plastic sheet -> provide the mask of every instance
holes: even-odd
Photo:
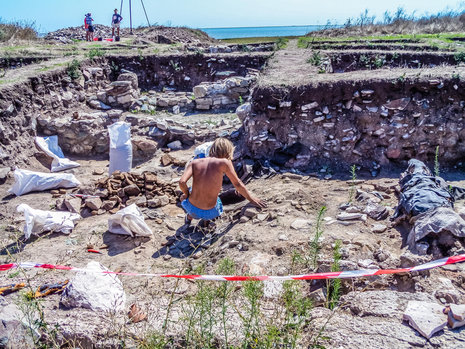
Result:
[[[68,169],[78,167],[80,166],[80,164],[72,161],[65,157],[62,150],[58,144],[58,136],[51,136],[47,137],[35,137],[35,142],[40,149],[53,159],[51,167],[51,171],[54,172],[62,171]]]
[[[79,220],[81,217],[79,214],[67,212],[57,212],[38,210],[32,208],[26,204],[21,204],[17,207],[17,211],[24,214],[25,221],[24,232],[26,241],[30,238],[31,234],[37,235],[45,231],[60,232],[67,234],[70,234],[75,225],[75,221]]]
[[[109,228],[109,232],[124,235],[148,237],[153,235],[151,230],[145,222],[142,214],[138,207],[134,204],[133,204],[119,211],[115,214],[110,217],[108,221]]]
[[[14,171],[15,183],[8,191],[18,196],[35,191],[43,191],[51,189],[64,188],[72,188],[80,185],[81,184],[74,175],[62,173],[63,174],[56,174],[36,172],[18,169]]]

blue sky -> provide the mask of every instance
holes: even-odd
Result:
[[[458,8],[464,1],[452,0],[392,0],[388,1],[372,0],[250,0],[173,0],[169,1],[159,0],[144,0],[150,21],[154,23],[165,25],[188,26],[196,28],[287,25],[325,24],[329,20],[334,23],[342,24],[348,17],[357,17],[364,9],[368,9],[380,19],[385,10],[394,11],[397,7],[402,6],[409,12],[416,11],[416,14],[435,13],[448,7],[453,9]],[[0,0],[0,17],[2,21],[22,20],[35,21],[40,32],[45,32],[65,27],[81,25],[85,13],[92,12],[95,23],[106,24],[110,23],[112,12],[115,7],[120,8],[121,0]],[[146,24],[140,0],[132,0],[134,26]],[[123,26],[129,26],[128,6],[130,0],[124,0],[123,17]]]

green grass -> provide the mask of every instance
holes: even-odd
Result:
[[[329,42],[332,44],[346,44],[355,41],[361,43],[366,43],[370,41],[375,41],[369,44],[376,46],[376,40],[391,41],[394,43],[400,40],[407,40],[406,44],[410,43],[414,44],[437,45],[439,49],[450,48],[460,50],[464,49],[460,46],[456,46],[457,43],[451,39],[456,37],[465,38],[465,33],[458,33],[454,34],[450,33],[443,33],[441,34],[407,34],[391,35],[369,36],[357,36],[335,37],[311,37],[313,36],[298,37],[298,48],[307,48],[308,43],[313,43],[317,44],[321,42]],[[451,44],[455,44],[455,46],[450,47]]]

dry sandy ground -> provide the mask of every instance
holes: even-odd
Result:
[[[347,202],[350,188],[347,176],[340,174],[340,179],[323,180],[309,176],[304,177],[291,174],[281,174],[269,179],[254,179],[247,185],[251,191],[268,202],[270,206],[262,212],[271,213],[271,219],[261,220],[259,215],[245,223],[233,218],[246,203],[240,203],[226,209],[227,213],[216,225],[221,237],[202,253],[186,258],[176,258],[164,255],[164,245],[168,239],[183,230],[184,211],[176,205],[169,205],[155,211],[162,220],[146,219],[154,234],[151,239],[133,238],[110,234],[107,230],[108,214],[82,219],[71,234],[45,234],[31,239],[17,251],[14,239],[20,235],[23,224],[15,209],[18,204],[26,203],[34,208],[46,210],[52,209],[56,199],[48,192],[28,194],[20,197],[8,197],[7,190],[13,182],[12,178],[0,186],[2,247],[9,246],[8,252],[3,248],[0,263],[27,261],[85,267],[90,260],[98,261],[111,270],[146,273],[180,273],[204,264],[206,273],[213,274],[220,260],[227,257],[234,261],[239,272],[246,273],[253,271],[269,275],[284,275],[305,270],[292,268],[292,256],[297,251],[305,253],[314,234],[317,213],[322,206],[327,206],[319,262],[319,271],[327,271],[332,261],[332,250],[336,240],[342,240],[343,259],[341,265],[343,269],[358,269],[360,261],[370,259],[381,268],[395,268],[400,266],[400,255],[405,252],[403,232],[391,227],[381,234],[371,233],[372,220],[342,225],[332,219],[340,212],[339,206]],[[160,328],[176,280],[120,276],[129,300],[127,304],[137,303],[148,312],[149,321],[141,324],[128,324],[124,317],[101,322],[91,311],[80,309],[66,310],[59,307],[59,294],[44,298],[43,304],[47,321],[72,331],[83,331],[82,324],[86,322],[85,331],[91,336],[104,330],[110,332],[120,325],[133,336],[143,336],[149,329]],[[461,266],[454,271],[432,270],[429,277],[418,276],[414,279],[408,276],[401,278],[387,276],[345,282],[344,292],[375,290],[415,291],[431,294],[438,288],[438,277],[445,277],[460,282],[456,277],[464,272]],[[28,280],[33,288],[45,283],[64,281],[73,277],[73,272],[33,270],[27,270],[25,274],[10,272],[0,275],[1,284]],[[82,167],[69,171],[85,184],[98,179],[92,172],[97,169],[107,171],[108,160],[78,160]],[[182,169],[161,167],[159,160],[163,152],[159,151],[153,159],[137,166],[134,171],[152,170],[165,180],[175,180],[181,176]],[[430,346],[397,318],[396,323],[408,338],[391,338],[386,344],[407,347],[413,344]],[[389,176],[358,181],[357,188],[367,191],[373,190],[380,184],[386,187],[397,185],[397,173]],[[196,284],[189,281],[180,281],[175,293],[178,298],[195,292]],[[330,322],[351,324],[363,318],[353,318],[349,310],[341,311]],[[333,341],[345,349],[341,335],[354,329],[340,327]],[[171,153],[178,159],[189,159],[193,152],[192,148]],[[392,210],[397,205],[397,199],[392,192],[382,203]],[[294,230],[290,225],[297,219],[309,220],[309,225]],[[438,344],[459,337],[463,340],[463,333],[438,337]],[[381,251],[389,257],[379,264],[374,256]],[[306,283],[309,292],[320,287],[321,283]],[[318,308],[317,317],[322,316],[324,322],[328,315],[323,308]],[[101,250],[102,254],[87,253],[88,246]],[[19,298],[18,294],[7,296],[11,301]],[[357,338],[363,339],[367,334],[359,333]],[[36,170],[48,171],[38,164]],[[182,316],[178,308],[173,316]],[[238,243],[228,245],[231,240]],[[387,219],[384,224],[391,226]]]

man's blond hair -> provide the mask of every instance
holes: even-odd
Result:
[[[234,146],[231,141],[225,138],[221,137],[215,140],[210,149],[209,154],[210,157],[222,158],[226,158],[227,159],[232,160],[234,151]]]

